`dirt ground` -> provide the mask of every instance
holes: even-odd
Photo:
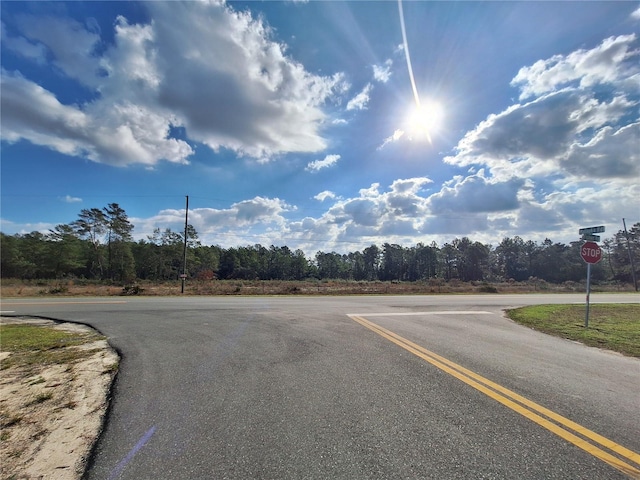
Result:
[[[2,428],[0,432],[0,473],[2,480],[43,479],[68,480],[81,478],[92,447],[100,433],[108,403],[108,397],[119,359],[117,353],[103,340],[74,347],[97,351],[75,363],[41,367],[25,375],[24,369],[17,365],[0,371],[0,416]],[[2,317],[0,323],[34,323],[83,333],[92,330],[88,327],[69,323],[57,324],[51,321],[15,319]],[[12,352],[1,351],[0,358],[6,358]]]

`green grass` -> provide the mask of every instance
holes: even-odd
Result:
[[[29,367],[39,365],[46,365],[66,363],[72,363],[94,353],[97,350],[81,350],[69,348],[102,339],[101,335],[90,333],[75,333],[56,329],[46,326],[9,324],[11,325],[0,325],[0,350],[13,353],[0,363],[0,369],[5,369],[15,365]]]
[[[586,309],[586,305],[541,305],[514,309],[507,312],[510,318],[519,323],[545,333],[581,342],[587,345],[612,350],[629,356],[640,357],[640,304],[592,304],[590,308],[589,323],[588,329],[584,327]]]

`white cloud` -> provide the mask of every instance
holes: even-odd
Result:
[[[3,70],[1,75],[2,139],[9,142],[25,139],[37,145],[45,146],[67,155],[84,156],[94,161],[118,165],[133,163],[153,164],[161,158],[174,162],[184,163],[192,151],[186,142],[166,137],[170,126],[162,118],[132,104],[108,105],[99,102],[88,107],[87,111],[61,104],[52,93],[17,74],[12,74]],[[118,138],[117,143],[112,140]]]
[[[373,226],[377,225],[380,217],[379,204],[371,199],[363,198],[358,198],[347,201],[341,205],[341,209],[346,215],[346,217],[356,225]]]
[[[570,187],[545,193],[538,191],[533,181],[513,178],[507,181],[486,177],[482,170],[475,175],[454,178],[435,192],[423,192],[424,187],[432,183],[429,178],[398,179],[384,192],[377,183],[362,189],[354,198],[338,199],[320,216],[287,223],[283,230],[287,245],[313,252],[318,250],[346,252],[364,248],[372,244],[396,243],[407,245],[436,241],[440,244],[451,241],[453,236],[468,236],[478,241],[490,243],[502,237],[517,235],[540,241],[547,237],[566,242],[577,239],[577,228],[592,223],[616,224],[620,216],[637,217],[637,200],[640,196],[640,184],[630,182],[624,186],[611,182],[595,187]]]
[[[240,202],[232,205],[231,209],[236,211],[236,218],[240,223],[244,222],[251,223],[259,221],[267,221],[272,222],[274,221],[281,222],[281,213],[293,208],[278,198],[265,198],[257,196],[253,199]]]
[[[45,46],[39,43],[31,41],[21,36],[15,37],[7,34],[4,22],[0,22],[0,39],[3,46],[17,54],[33,61],[40,65],[44,64],[46,61],[46,50]]]
[[[332,155],[327,155],[324,159],[311,162],[307,165],[306,170],[315,173],[324,168],[327,168],[335,165],[342,156],[335,154],[330,154]]]
[[[381,150],[387,146],[388,144],[397,142],[398,141],[405,135],[404,131],[400,129],[396,129],[392,135],[386,138],[385,139],[382,144],[378,147],[377,146],[377,150]]]
[[[12,142],[24,138],[36,144],[49,146],[60,152],[71,155],[80,154],[83,149],[82,134],[77,134],[86,130],[89,120],[84,113],[73,107],[63,105],[48,91],[18,74],[13,74],[2,70],[0,92],[2,103],[2,139]]]
[[[635,20],[640,20],[640,7],[638,7],[633,13],[632,11],[631,18]]]
[[[521,88],[523,103],[511,105],[500,113],[490,115],[460,140],[454,155],[444,158],[446,163],[479,170],[476,175],[454,178],[428,199],[429,212],[436,215],[425,222],[426,231],[457,232],[461,222],[467,235],[475,231],[481,240],[484,231],[491,232],[491,239],[516,234],[530,238],[561,237],[562,241],[577,239],[578,227],[594,223],[614,223],[626,215],[637,216],[640,172],[640,125],[637,120],[639,67],[637,60],[640,51],[635,35],[610,37],[591,50],[579,50],[564,56],[558,55],[521,69],[511,84]]]
[[[548,60],[537,61],[532,67],[522,68],[512,83],[522,88],[522,97],[530,99],[527,103],[512,105],[500,113],[491,115],[474,129],[466,134],[456,147],[456,154],[445,158],[445,162],[460,166],[489,166],[491,176],[504,180],[512,177],[531,178],[553,175],[582,180],[616,177],[623,181],[634,181],[638,175],[638,160],[637,125],[638,87],[640,68],[637,59],[640,49],[635,35],[608,38],[592,50],[580,50],[565,56],[557,55]]]
[[[323,203],[325,211],[314,218],[310,214],[299,220],[289,221],[281,214],[264,218],[281,229],[278,238],[291,247],[311,252],[321,250],[354,251],[372,244],[397,243],[404,244],[437,241],[441,244],[461,234],[485,243],[516,234],[526,238],[542,240],[546,237],[565,242],[577,239],[577,228],[592,224],[617,225],[621,217],[636,218],[640,194],[640,162],[637,81],[640,77],[640,67],[634,61],[638,49],[636,37],[632,35],[607,39],[595,48],[553,57],[521,69],[512,84],[522,89],[522,101],[489,116],[461,139],[454,154],[444,159],[448,164],[466,169],[467,173],[436,186],[426,177],[398,179],[386,188],[375,182],[349,198],[341,198],[327,190],[313,197]],[[366,108],[371,87],[370,83],[352,102],[352,108]],[[233,217],[234,232],[252,234],[259,222],[244,226],[236,225]],[[405,133],[398,129],[379,148],[402,139]],[[330,162],[328,157],[308,164],[317,168]],[[229,212],[221,211],[217,214],[228,219]]]
[[[433,185],[432,179],[424,177],[398,179],[385,189],[376,183],[361,189],[357,195],[344,199],[327,190],[313,197],[327,204],[324,212],[315,217],[308,216],[290,221],[287,214],[298,209],[277,198],[257,197],[232,204],[228,209],[198,208],[189,210],[189,223],[195,226],[203,243],[220,245],[226,248],[241,245],[286,245],[292,249],[300,248],[310,255],[319,250],[345,252],[360,250],[372,244],[396,243],[407,246],[421,242],[427,244],[435,241],[441,245],[457,236],[467,236],[477,241],[492,243],[503,237],[517,234],[524,238],[541,241],[545,238],[566,242],[577,239],[577,228],[592,224],[618,225],[621,217],[636,218],[640,184],[631,182],[624,185],[611,181],[595,186],[568,185],[545,193],[535,189],[534,181],[515,178],[505,181],[485,177],[483,170],[474,175],[454,178],[434,192],[424,190]],[[182,231],[185,213],[184,209],[163,211],[148,219],[132,218],[137,238],[145,238],[157,227]],[[606,228],[614,232],[616,227]]]
[[[232,149],[240,154],[258,158],[263,158],[287,152],[316,152],[325,148],[326,142],[320,134],[320,128],[326,116],[320,106],[343,86],[343,76],[321,77],[308,73],[303,66],[285,55],[283,47],[270,39],[271,31],[262,21],[254,19],[248,12],[236,12],[227,6],[188,2],[189,9],[170,3],[151,3],[159,54],[163,55],[164,77],[159,94],[162,104],[181,117],[190,137],[205,143],[215,150],[222,147]],[[180,8],[180,15],[176,15],[175,8]]]
[[[152,25],[130,25],[125,17],[118,16],[114,25],[115,35],[115,44],[105,54],[103,58],[103,64],[108,74],[108,79],[99,87],[104,97],[126,98],[133,103],[139,103],[152,104],[156,101],[155,96],[163,80],[163,75],[159,64],[163,60],[158,49],[158,41],[156,31]],[[144,93],[152,96],[147,98]]]
[[[2,218],[0,218],[0,232],[13,232],[16,234],[22,235],[34,232],[38,232],[44,234],[48,234],[50,230],[54,229],[56,225],[52,223],[45,222],[27,223],[20,223]]]
[[[374,79],[379,82],[383,83],[387,83],[391,76],[391,68],[393,63],[391,59],[387,59],[383,65],[373,65],[372,67],[373,69]]]
[[[637,37],[633,34],[607,38],[598,46],[590,50],[578,50],[566,56],[556,55],[546,60],[539,60],[532,67],[523,67],[512,81],[512,85],[520,87],[522,91],[520,98],[524,99],[546,93],[577,82],[582,88],[602,83],[616,83],[632,74],[638,74],[638,57],[640,53],[637,43]]]
[[[119,165],[138,163],[152,165],[161,160],[185,164],[194,150],[186,141],[169,137],[171,126],[184,127],[188,140],[204,143],[214,150],[225,148],[244,156],[265,160],[290,152],[318,152],[327,147],[321,129],[326,120],[322,105],[344,92],[347,85],[342,74],[319,76],[307,72],[302,65],[285,54],[285,46],[273,40],[270,27],[247,12],[237,12],[224,3],[184,2],[151,2],[146,4],[152,20],[149,24],[130,24],[123,16],[116,19],[114,43],[101,53],[99,29],[86,27],[75,21],[61,17],[22,15],[17,23],[22,35],[12,39],[7,46],[36,61],[43,61],[43,49],[60,72],[83,85],[95,94],[95,100],[72,105],[60,103],[55,92],[46,90],[19,74],[3,72],[2,108],[2,139],[12,142],[22,139],[71,155],[86,157],[97,162]]]
[[[240,230],[256,226],[273,225],[282,225],[285,221],[281,214],[294,208],[277,198],[266,198],[257,196],[252,199],[242,201],[234,204],[228,209],[221,209],[201,208],[190,211],[189,216],[194,226],[199,225],[203,232],[208,233],[215,232],[221,229],[236,229]]]
[[[321,202],[323,202],[328,199],[333,199],[337,198],[337,195],[333,192],[326,190],[325,190],[314,196],[313,198]]]
[[[293,222],[288,225],[289,236],[307,243],[311,249],[314,239],[322,238],[329,246],[329,250],[336,247],[331,242],[337,242],[343,245],[342,249],[369,245],[373,242],[399,241],[401,236],[412,235],[419,235],[423,217],[426,212],[426,198],[420,195],[421,190],[433,181],[425,177],[395,180],[386,191],[381,191],[380,185],[376,182],[367,188],[360,189],[358,196],[346,199],[337,198],[334,204],[328,208],[326,212],[317,219],[305,218],[304,226],[309,229],[303,232],[303,222]]]
[[[287,225],[287,235],[312,249],[319,249],[317,240],[321,238],[325,251],[337,248],[342,251],[360,249],[372,244],[394,243],[409,244],[451,241],[451,235],[476,235],[481,240],[490,227],[505,218],[508,224],[513,223],[513,216],[517,214],[519,187],[525,188],[524,182],[515,179],[510,183],[491,181],[482,177],[481,171],[478,176],[470,179],[457,178],[453,180],[440,191],[435,193],[423,192],[424,187],[433,183],[429,178],[423,177],[396,180],[386,191],[382,191],[379,184],[373,184],[368,188],[361,189],[358,196],[336,201],[323,215],[316,219],[307,218],[304,223],[296,222]]]
[[[226,235],[234,233],[229,245],[237,246],[238,242],[251,243],[252,236],[262,234],[267,228],[275,228],[279,231],[286,223],[283,213],[295,210],[295,207],[288,204],[281,199],[256,196],[251,199],[241,201],[233,204],[228,209],[200,208],[190,209],[188,214],[189,224],[193,225],[202,240],[212,244],[220,243],[220,235]],[[157,215],[147,218],[131,218],[131,223],[135,225],[136,238],[144,239],[153,232],[155,228],[165,229],[170,228],[174,231],[181,231],[184,227],[185,209],[168,209],[160,211]]]
[[[458,178],[445,185],[440,191],[429,198],[430,212],[434,214],[459,212],[468,213],[491,212],[514,210],[519,208],[518,193],[524,184],[524,180],[515,178],[507,181],[492,181],[485,178],[482,171],[477,174],[462,179]]]
[[[347,111],[354,110],[362,110],[366,109],[370,98],[370,93],[373,87],[369,82],[363,89],[363,90],[350,100],[347,104],[346,109]]]
[[[636,182],[640,179],[640,123],[635,123],[623,127],[617,130],[611,127],[604,127],[592,138],[585,144],[573,143],[565,156],[560,159],[560,164],[566,171],[579,178],[607,178],[616,177],[620,179]]]
[[[614,182],[608,182],[603,185],[581,187],[555,191],[542,196],[539,200],[531,199],[523,200],[520,208],[504,218],[509,220],[506,225],[505,234],[515,230],[522,236],[526,235],[530,238],[559,237],[564,241],[579,240],[578,229],[593,224],[607,224],[607,231],[613,234],[619,227],[621,218],[637,218],[638,197],[640,199],[640,184],[620,185]]]
[[[93,51],[100,41],[99,35],[87,30],[85,26],[76,21],[71,19],[49,16],[19,15],[16,23],[26,37],[37,46],[46,48],[53,59],[52,63],[69,77],[79,81],[86,86],[95,87],[99,86],[100,59],[93,55]]]
[[[567,91],[557,93],[553,93],[524,105],[514,105],[498,115],[491,115],[474,129],[465,135],[456,148],[457,152],[455,156],[445,158],[446,162],[462,166],[477,164],[486,164],[495,168],[510,160],[532,157],[538,160],[547,160],[556,157],[568,148],[580,127],[577,117],[584,106],[585,100],[583,96]]]
[[[625,35],[607,38],[596,46],[540,60],[520,69],[511,83],[519,95],[518,103],[502,107],[468,132],[445,162],[467,172],[435,186],[427,177],[400,179],[385,187],[375,183],[346,199],[326,190],[315,195],[324,212],[292,221],[286,217],[296,208],[277,198],[254,197],[221,209],[199,208],[190,210],[190,221],[208,243],[231,245],[272,242],[303,248],[310,254],[317,249],[346,251],[384,242],[451,241],[450,234],[467,235],[480,241],[512,235],[575,238],[578,225],[619,223],[620,217],[636,218],[640,193],[640,124],[638,118],[640,72],[638,35]],[[113,165],[142,164],[150,168],[161,160],[186,164],[199,141],[214,150],[229,149],[238,155],[267,160],[288,152],[318,153],[328,147],[322,128],[348,123],[343,118],[330,119],[325,112],[326,104],[346,95],[348,84],[342,74],[323,76],[310,73],[288,53],[264,21],[221,2],[148,2],[150,23],[132,24],[120,16],[114,24],[113,43],[105,44],[96,25],[90,28],[67,18],[23,16],[8,32],[2,25],[3,47],[39,65],[47,62],[81,91],[93,95],[92,101],[63,100],[58,91],[44,89],[23,73],[2,71],[2,139],[9,142],[25,140],[63,153]],[[137,231],[149,233],[158,225],[182,231],[185,210],[166,210],[149,219],[132,219]],[[371,65],[374,78],[346,105],[346,111],[367,109],[375,83],[389,81],[392,64]],[[341,156],[320,154],[305,168],[313,173],[336,165]],[[377,149],[411,136],[397,129]],[[170,137],[173,126],[185,131],[187,141]],[[71,202],[82,200],[68,195],[60,200]],[[19,231],[27,233],[30,225],[19,225]],[[640,8],[631,15],[640,20]]]
[[[65,197],[61,198],[62,201],[66,203],[80,203],[83,201],[82,198],[70,196],[71,195],[66,195]]]

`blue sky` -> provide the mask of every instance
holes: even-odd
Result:
[[[75,220],[81,209],[120,203],[135,226],[135,239],[145,239],[155,228],[183,230],[186,194],[189,198],[189,219],[203,243],[230,246],[261,244],[300,248],[312,256],[317,250],[347,252],[386,242],[404,245],[443,243],[463,236],[495,245],[505,236],[568,242],[578,239],[581,226],[606,225],[605,237],[621,229],[623,216],[630,223],[640,222],[640,5],[636,2],[402,2],[404,34],[398,2],[55,2],[1,2],[1,232],[8,234],[43,231]]]

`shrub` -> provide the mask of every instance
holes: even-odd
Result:
[[[136,284],[132,285],[127,285],[123,287],[121,295],[137,295],[141,294],[144,290],[143,288]]]
[[[484,293],[498,293],[498,289],[494,286],[487,284],[485,284],[479,287],[479,292]]]

